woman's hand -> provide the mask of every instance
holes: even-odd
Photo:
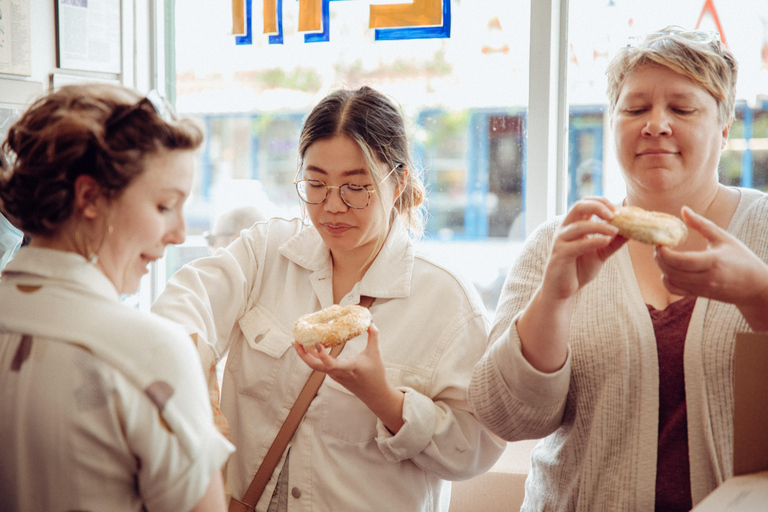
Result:
[[[688,226],[702,234],[707,241],[706,250],[683,252],[666,247],[656,247],[655,259],[663,274],[663,283],[670,292],[677,295],[696,295],[736,305],[754,330],[768,330],[768,266],[739,240],[706,218],[695,213],[689,207],[683,207],[681,216]]]
[[[595,216],[608,220],[612,219],[614,207],[607,199],[599,197],[593,197],[580,200],[574,204],[556,233],[554,242],[545,272],[542,287],[547,295],[554,300],[568,299],[597,275],[605,261],[626,242],[626,238],[618,236],[618,228],[605,222],[596,222],[591,219]]]
[[[562,367],[567,357],[573,296],[585,285],[595,278],[605,261],[626,242],[626,238],[618,236],[618,228],[607,223],[592,221],[593,215],[605,220],[612,220],[614,207],[607,199],[597,197],[583,199],[574,204],[557,231],[541,284],[515,325],[522,343],[522,352],[527,361],[539,371],[550,373]]]
[[[386,378],[385,368],[379,346],[379,331],[372,322],[368,330],[368,341],[365,349],[357,355],[338,358],[331,357],[327,348],[319,344],[312,348],[306,349],[294,340],[294,347],[300,358],[311,368],[325,373],[358,397],[381,419],[386,427],[393,433],[397,433],[403,424],[402,413],[404,394],[389,384]]]

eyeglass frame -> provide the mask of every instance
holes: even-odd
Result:
[[[349,204],[341,192],[341,188],[355,184],[350,183],[346,183],[339,186],[332,186],[327,184],[321,180],[314,180],[304,179],[300,180],[296,179],[301,172],[300,168],[293,182],[296,188],[300,200],[307,204],[314,205],[322,204],[327,200],[331,193],[331,189],[335,189],[339,190],[339,196],[346,206],[353,209],[365,209],[370,203],[371,194],[377,190],[368,188],[374,185],[365,185],[360,187],[368,192],[367,200],[365,205],[361,207],[357,207]],[[302,182],[316,182],[321,184],[326,187],[326,194],[323,200],[318,202],[310,202],[303,198],[299,190],[299,184]],[[379,185],[383,184],[392,174],[396,170],[403,164],[397,163],[383,179],[379,183]]]
[[[142,109],[146,105],[151,106],[155,114],[165,121],[170,122],[178,120],[178,116],[170,102],[156,89],[151,89],[146,96],[138,101],[116,116],[107,119],[105,123],[105,129],[108,130],[112,129],[117,125],[132,115],[137,111]]]

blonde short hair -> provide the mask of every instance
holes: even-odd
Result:
[[[608,81],[607,92],[609,103],[609,113],[613,114],[622,87],[628,75],[639,68],[649,65],[658,65],[666,67],[687,77],[710,93],[717,103],[719,111],[719,120],[722,126],[730,125],[734,115],[735,92],[738,70],[738,65],[734,56],[722,43],[717,33],[696,30],[688,31],[676,26],[669,26],[657,32],[649,34],[639,44],[629,44],[621,49],[610,63],[606,71]]]

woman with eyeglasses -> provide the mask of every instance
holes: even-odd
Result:
[[[194,152],[204,138],[201,130],[188,119],[164,119],[164,106],[125,88],[109,85],[66,86],[38,100],[10,129],[2,151],[9,156],[9,168],[0,178],[0,211],[32,240],[21,248],[0,276],[0,510],[225,511],[225,494],[221,471],[233,447],[216,428],[199,359],[188,335],[167,319],[121,304],[119,295],[136,293],[149,264],[163,256],[166,245],[181,243],[186,235],[182,207],[192,187]]]
[[[718,162],[733,120],[737,62],[716,35],[670,27],[620,51],[607,68],[610,117],[617,157],[627,186],[624,204],[678,216],[688,225],[688,238],[675,248],[648,245],[616,235],[618,229],[608,223],[616,207],[604,198],[583,198],[564,216],[537,229],[507,278],[491,334],[492,349],[475,369],[469,399],[481,420],[506,441],[543,438],[532,452],[532,467],[526,483],[525,511],[625,510],[688,511],[733,473],[733,352],[736,332],[768,329],[768,196],[757,190],[724,186],[718,182]]]
[[[465,399],[472,368],[487,348],[487,327],[482,304],[472,285],[418,253],[413,240],[421,231],[420,207],[424,191],[411,160],[403,116],[393,100],[367,86],[353,90],[336,90],[320,101],[307,116],[300,134],[296,188],[310,221],[274,219],[256,224],[226,248],[182,268],[172,278],[152,309],[182,325],[196,340],[212,391],[215,386],[214,364],[228,352],[223,379],[221,405],[237,449],[226,470],[233,498],[241,500],[312,369],[328,373],[256,505],[256,511],[279,510],[430,511],[448,509],[449,489],[444,480],[466,479],[488,470],[504,448],[474,418]],[[300,316],[336,304],[358,304],[365,297],[374,298],[370,308],[374,323],[367,333],[348,341],[337,360],[323,348],[308,351],[294,345],[293,325]]]

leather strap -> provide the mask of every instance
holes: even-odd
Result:
[[[243,498],[239,500],[233,497],[230,500],[228,512],[253,512],[268,482],[311,402],[316,395],[326,375],[325,373],[315,370],[311,374],[264,458]],[[362,296],[359,304],[369,309],[376,298],[366,296]],[[330,353],[331,357],[337,357],[343,348],[344,344],[340,344],[333,347]]]

